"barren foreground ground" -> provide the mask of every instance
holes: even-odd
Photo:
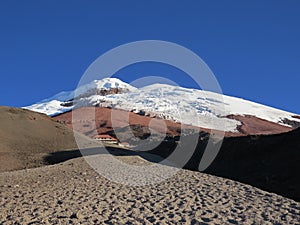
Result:
[[[60,164],[33,169],[0,173],[0,224],[140,224],[297,224],[300,220],[300,203],[280,196],[262,191],[256,188],[233,181],[197,172],[182,170],[174,176],[159,184],[139,187],[127,186],[113,182],[101,176],[92,169],[82,157]],[[141,160],[138,156],[126,156],[126,163],[137,164]],[[88,156],[90,157],[105,157],[101,156]]]

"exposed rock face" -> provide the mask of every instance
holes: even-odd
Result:
[[[105,96],[107,95],[120,94],[128,92],[130,90],[123,88],[117,88],[103,89],[105,88],[98,89],[94,88],[96,89],[92,89],[83,94],[79,95],[74,98],[66,100],[65,102],[61,103],[61,106],[68,107],[73,106],[77,100],[82,99],[80,98],[85,98],[89,97],[93,95]],[[92,104],[91,104],[90,106],[96,106]]]
[[[103,88],[99,89],[92,89],[88,91],[84,94],[77,96],[74,98],[76,100],[82,98],[89,97],[93,95],[97,95],[104,96],[112,94],[118,94],[125,93],[129,91],[128,89],[120,88],[114,88],[106,89]]]
[[[300,122],[290,120],[286,118],[282,120],[282,123],[286,124],[290,126],[295,129],[300,127]],[[293,118],[298,118],[299,120],[300,117],[295,117]]]
[[[172,136],[176,136],[180,135],[181,129],[194,129],[198,130],[201,128],[186,125],[182,125],[173,121],[165,120],[148,116],[143,116],[135,113],[122,110],[108,108],[92,107],[81,107],[83,108],[78,108],[73,111],[73,122],[72,119],[72,112],[64,113],[52,118],[63,123],[76,130],[77,131],[90,137],[93,137],[98,134],[104,134],[113,132],[114,129],[125,128],[129,126],[135,127],[139,127],[142,129],[137,129],[137,132],[140,131],[140,136],[145,135],[142,133],[148,131],[150,126],[158,132]],[[208,132],[211,130],[205,129],[200,129]],[[113,122],[111,121],[113,116]]]
[[[293,130],[293,128],[288,127],[280,125],[280,124],[261,119],[251,115],[229,115],[228,118],[237,120],[241,122],[241,125],[237,127],[237,131],[238,130],[240,134],[247,135],[272,134],[274,134],[287,132]],[[287,120],[285,124],[288,124]],[[289,121],[292,122],[294,121]]]
[[[167,135],[176,136],[180,135],[182,127],[184,129],[191,128],[210,133],[210,129],[201,128],[193,126],[181,124],[175,121],[167,120],[169,118],[161,118],[152,114],[148,114],[143,111],[135,112],[128,112],[123,110],[113,109],[109,107],[82,107],[74,110],[79,120],[73,121],[77,131],[91,137],[95,136],[97,134],[111,133],[113,131],[112,116],[114,114],[114,124],[115,128],[122,128],[133,125],[140,125],[143,127],[149,127],[150,122],[154,120],[158,122],[152,124],[157,131],[165,133],[165,124],[167,128]],[[254,116],[246,115],[247,116],[237,115],[231,115],[227,117],[239,121],[243,124],[237,128],[239,132],[225,132],[225,136],[240,136],[266,134],[274,134],[287,132],[293,130],[293,127],[288,127],[272,122],[261,119]],[[71,127],[72,127],[72,112],[68,112],[54,117],[55,119],[64,123]]]
[[[111,94],[118,94],[125,93],[129,91],[128,89],[118,88],[111,88],[109,89],[97,89],[96,94],[99,95],[103,96]]]

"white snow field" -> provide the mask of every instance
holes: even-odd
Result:
[[[50,116],[57,115],[70,110],[75,107],[86,106],[96,106],[109,107],[126,110],[138,113],[143,113],[158,116],[162,118],[205,128],[228,131],[236,132],[239,121],[225,117],[232,114],[237,115],[250,115],[286,126],[290,126],[281,121],[285,119],[300,122],[300,119],[294,118],[295,114],[239,98],[228,96],[207,91],[186,88],[164,84],[155,84],[139,88],[134,87],[116,78],[106,78],[102,80],[96,80],[88,84],[81,86],[76,90],[68,92],[62,92],[50,98],[44,100],[40,102],[24,108],[46,114]],[[109,90],[113,88],[125,90],[125,92],[117,94],[100,95],[90,90]],[[62,106],[70,100],[72,100],[73,105]]]

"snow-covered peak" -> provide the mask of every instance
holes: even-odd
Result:
[[[186,88],[164,84],[154,84],[140,88],[136,88],[116,78],[106,78],[102,80],[96,80],[79,87],[78,89],[70,92],[62,92],[54,96],[39,103],[24,108],[47,114],[51,116],[73,109],[74,107],[87,106],[112,107],[125,110],[159,116],[159,117],[205,128],[229,131],[237,131],[237,127],[242,124],[238,121],[233,119],[227,118],[228,115],[252,115],[265,120],[287,126],[283,121],[286,120],[300,122],[297,118],[293,117],[294,114],[242,99],[223,95],[207,91]],[[100,93],[90,90],[102,90]],[[118,88],[118,91],[111,91]]]
[[[91,91],[96,90],[107,90],[118,89],[126,91],[132,91],[136,90],[136,88],[116,78],[105,78],[101,80],[95,80],[87,84],[80,86],[75,90],[73,91],[73,95],[76,96],[80,96],[85,94]]]
[[[59,93],[55,95],[50,98],[45,99],[39,102],[39,103],[43,103],[48,102],[55,100],[63,102],[68,101],[74,98],[74,97],[83,95],[91,91],[98,90],[106,90],[117,89],[125,91],[123,92],[130,91],[134,91],[138,89],[136,88],[131,85],[124,82],[119,79],[115,78],[105,78],[101,80],[94,80],[91,82],[80,86],[76,89],[72,91],[64,91]],[[49,115],[49,113],[48,112],[44,112],[44,113]]]
[[[119,79],[115,78],[105,78],[101,80],[95,80],[88,84],[78,88],[83,90],[85,89],[89,90],[94,88],[99,89],[103,89],[107,90],[116,88],[123,89],[127,89],[131,91],[136,90],[136,88],[124,82]]]

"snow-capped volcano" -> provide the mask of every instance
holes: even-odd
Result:
[[[95,80],[87,84],[83,85],[72,91],[63,91],[57,94],[52,97],[45,99],[37,103],[30,106],[24,107],[23,108],[42,113],[52,116],[60,114],[64,112],[69,111],[74,108],[74,100],[79,104],[86,101],[87,97],[97,95],[104,95],[128,92],[132,92],[138,89],[118,79],[114,78],[106,78],[101,80]]]
[[[62,92],[52,97],[30,106],[24,107],[25,108],[52,116],[57,115],[75,108],[85,106],[108,107],[130,111],[143,115],[154,116],[186,124],[204,128],[236,132],[243,122],[242,120],[238,120],[233,116],[251,116],[287,127],[300,124],[300,119],[295,117],[295,114],[280,110],[242,99],[201,90],[184,88],[165,84],[155,84],[141,88],[134,87],[116,78],[108,78],[101,80],[96,80],[80,87],[76,90],[68,92]]]

